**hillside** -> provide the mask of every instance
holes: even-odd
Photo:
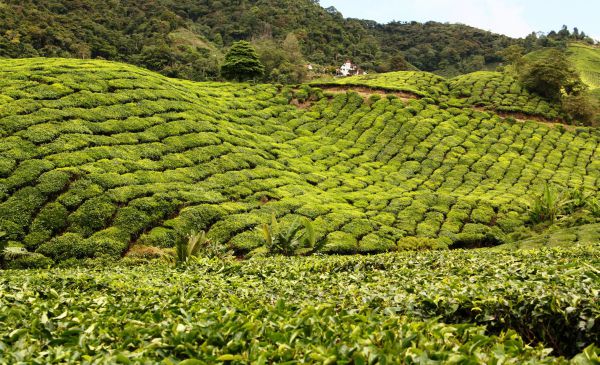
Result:
[[[590,89],[593,93],[597,93],[600,86],[600,48],[597,46],[593,46],[579,42],[569,42],[567,49],[567,54],[569,59],[579,74],[582,80]],[[536,59],[548,52],[546,49],[542,49],[530,53],[525,56],[528,59]]]
[[[486,64],[500,61],[497,52],[509,45],[523,42],[464,25],[429,22],[423,24],[415,22],[383,25],[371,21],[347,19],[334,8],[325,9],[313,0],[247,0],[243,1],[151,0],[111,1],[73,0],[4,0],[0,4],[0,57],[49,57],[98,58],[126,62],[158,71],[167,76],[198,80],[213,80],[219,76],[219,65],[224,50],[237,40],[273,40],[272,49],[290,34],[295,34],[307,62],[336,67],[347,58],[351,58],[364,68],[381,72],[401,69],[406,66],[404,59],[425,71],[439,71],[454,74],[483,69]],[[303,65],[304,60],[294,60]]]
[[[325,253],[367,253],[433,247],[475,247],[508,243],[510,235],[525,225],[528,205],[546,182],[569,189],[581,189],[597,197],[600,184],[600,133],[592,128],[565,129],[532,122],[516,122],[470,106],[453,107],[430,98],[415,99],[375,96],[365,99],[353,92],[325,96],[317,89],[308,90],[312,100],[300,108],[290,103],[293,91],[268,85],[201,83],[169,79],[152,72],[118,63],[56,59],[0,60],[0,230],[8,234],[3,239],[16,242],[58,261],[104,255],[118,257],[135,245],[169,247],[193,230],[207,230],[212,241],[228,245],[242,255],[263,244],[255,226],[267,222],[274,213],[285,226],[301,215],[313,221],[318,237],[326,240]],[[429,238],[414,241],[411,236]]]
[[[412,94],[413,96],[429,98],[436,103],[456,107],[471,107],[484,108],[496,112],[515,113],[515,116],[525,114],[524,118],[531,117],[545,118],[549,121],[554,121],[561,118],[561,110],[559,105],[527,91],[518,80],[504,73],[489,71],[481,71],[455,77],[449,79],[429,73],[417,71],[409,71],[348,77],[315,82],[311,84],[327,89],[339,87],[350,89],[357,89],[363,87],[390,92],[399,92]]]
[[[580,43],[571,43],[568,48],[569,58],[576,68],[580,73],[583,82],[587,84],[591,90],[600,89],[600,47],[587,45]]]

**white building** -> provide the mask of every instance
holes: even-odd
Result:
[[[349,60],[347,60],[336,72],[337,76],[341,76],[345,77],[347,76],[364,75],[367,73],[366,72],[362,70],[359,66],[354,64]]]

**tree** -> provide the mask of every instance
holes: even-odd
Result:
[[[279,42],[271,38],[263,38],[253,43],[259,55],[260,61],[265,66],[265,71],[263,80],[267,82],[273,82],[285,84],[295,84],[303,82],[306,78],[307,74],[306,63],[304,59],[298,39],[294,34],[291,33],[286,36],[285,40]]]
[[[263,75],[264,71],[264,67],[259,58],[254,48],[247,41],[240,41],[233,44],[226,55],[224,62],[221,68],[221,75],[230,80],[245,81],[257,78]]]
[[[524,63],[523,57],[525,53],[525,48],[519,45],[512,45],[498,52],[498,54],[502,59],[515,68],[515,71],[519,72],[522,67]]]
[[[538,59],[525,65],[521,71],[520,76],[522,82],[529,90],[542,96],[554,100],[560,100],[561,96],[563,92],[570,94],[576,92],[578,87],[582,84],[577,73],[571,66],[564,52],[557,49],[551,49]]]
[[[409,70],[411,66],[409,64],[401,53],[397,53],[390,58],[388,62],[388,67],[390,71],[400,71]]]
[[[563,97],[562,102],[562,107],[568,118],[572,121],[576,121],[586,125],[593,126],[593,120],[598,111],[598,107],[597,103],[591,95],[587,92],[583,92],[576,95],[568,95]]]

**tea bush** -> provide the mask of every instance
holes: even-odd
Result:
[[[111,255],[118,257],[135,244],[172,248],[190,232],[204,230],[214,243],[231,246],[237,255],[247,254],[262,244],[255,228],[275,217],[289,225],[297,216],[311,220],[317,240],[327,239],[322,253],[374,253],[432,246],[433,241],[450,248],[493,245],[510,242],[513,233],[528,222],[528,208],[546,183],[565,189],[580,189],[592,199],[598,199],[600,172],[600,134],[593,128],[555,128],[541,123],[506,120],[490,111],[472,108],[482,96],[515,98],[552,114],[536,99],[495,73],[482,73],[448,81],[431,74],[414,72],[367,76],[364,86],[416,90],[422,99],[399,97],[364,98],[360,93],[333,93],[328,97],[308,85],[302,89],[311,96],[302,109],[288,102],[286,91],[273,86],[219,83],[196,83],[164,78],[152,72],[117,63],[84,60],[32,59],[24,60],[0,60],[0,76],[12,86],[0,90],[0,110],[0,230],[7,232],[7,240],[19,242],[57,261]],[[596,220],[592,204],[584,221]],[[64,85],[50,94],[47,85]],[[447,99],[459,85],[464,91]],[[344,82],[361,84],[361,79],[348,78]]]
[[[190,363],[309,362],[349,363],[506,363],[591,364],[600,354],[597,345],[600,339],[600,307],[597,297],[600,259],[597,240],[593,245],[531,251],[440,251],[400,253],[371,256],[288,258],[281,257],[257,258],[241,262],[201,259],[192,261],[185,271],[171,265],[115,266],[99,260],[96,267],[22,272],[5,271],[0,280],[0,362],[13,363],[92,362],[149,363],[186,361]]]

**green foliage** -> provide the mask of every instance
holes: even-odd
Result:
[[[7,247],[7,243],[4,239],[5,235],[6,237],[6,232],[2,231],[0,231],[0,252],[3,252],[6,247]]]
[[[45,256],[38,253],[24,252],[20,252],[16,254],[13,253],[11,258],[9,253],[5,252],[5,269],[18,269],[22,270],[27,269],[46,269],[53,266],[54,262],[49,258]]]
[[[573,90],[581,87],[581,82],[578,75],[568,60],[564,52],[556,49],[547,52],[544,56],[526,64],[521,71],[520,76],[522,82],[529,90],[547,98],[554,100],[559,100],[564,92],[571,94]]]
[[[324,239],[318,240],[315,231],[313,224],[310,220],[306,219],[301,223],[299,219],[294,220],[286,229],[283,224],[278,222],[274,214],[270,224],[263,224],[260,229],[263,236],[264,244],[270,254],[290,256],[297,255],[302,255],[315,253],[322,249],[326,242]]]
[[[44,243],[38,248],[36,252],[51,258],[55,261],[61,261],[72,258],[79,259],[90,257],[94,257],[96,250],[81,235],[74,233],[67,233],[61,236],[55,237],[49,241]]]
[[[600,114],[600,105],[598,101],[593,98],[589,93],[581,93],[578,95],[567,95],[562,98],[562,108],[571,121],[580,122],[582,125],[597,126],[594,122],[594,117]]]
[[[600,218],[600,200],[596,198],[591,197],[589,198],[588,198],[586,203],[586,207],[594,217],[599,218]]]
[[[176,245],[176,259],[178,265],[185,265],[193,258],[198,257],[217,258],[222,260],[233,257],[233,251],[230,250],[225,246],[221,244],[215,243],[212,240],[208,239],[205,231],[201,231],[197,233],[193,231],[187,236],[187,241],[179,240]]]
[[[597,156],[600,134],[593,128],[562,128],[520,119],[502,119],[491,109],[512,108],[550,117],[559,115],[554,105],[528,92],[513,78],[494,72],[483,72],[449,80],[424,72],[402,72],[338,80],[393,91],[394,95],[367,97],[368,89],[351,93],[332,91],[326,97],[319,88],[303,85],[293,89],[268,84],[199,83],[170,79],[139,68],[111,62],[56,59],[25,59],[17,61],[0,60],[0,78],[6,84],[0,91],[0,231],[6,232],[3,242],[17,242],[64,265],[81,260],[117,260],[138,244],[163,249],[174,248],[184,232],[204,230],[214,246],[233,250],[241,258],[264,244],[258,227],[275,213],[284,234],[297,217],[311,219],[318,252],[334,254],[375,253],[426,247],[474,248],[507,242],[528,222],[528,203],[545,182],[566,190],[581,189],[587,201],[558,223],[566,227],[595,223],[593,199],[598,199],[600,167]],[[400,92],[404,88],[424,93],[420,100]],[[488,110],[472,107],[479,102],[490,102]],[[298,235],[287,240],[295,241],[305,232],[300,220]],[[66,85],[49,89],[43,85]],[[301,106],[294,97],[306,101]]]
[[[441,241],[441,240],[423,237],[405,237],[400,239],[397,243],[397,250],[400,251],[428,250],[435,250],[446,249],[449,247]]]
[[[346,19],[335,9],[325,9],[313,0],[303,0],[294,2],[270,0],[248,4],[230,0],[200,3],[195,0],[155,0],[127,2],[103,3],[87,0],[81,0],[78,7],[73,5],[71,0],[6,1],[0,10],[0,17],[6,20],[0,28],[0,57],[66,57],[82,59],[99,58],[136,64],[169,76],[197,80],[212,80],[218,77],[223,50],[240,40],[272,39],[290,54],[285,42],[290,35],[299,39],[298,48],[310,62],[322,65],[339,67],[340,60],[350,57],[364,68],[381,72],[417,68],[449,74],[479,70],[487,63],[493,63],[499,60],[496,52],[508,45],[522,42],[511,38],[459,24],[395,22],[386,25],[358,19]],[[300,59],[277,63],[266,76],[273,82],[294,81],[307,69],[298,67]]]
[[[307,68],[305,59],[302,52],[298,38],[293,33],[289,33],[283,41],[279,42],[272,39],[263,39],[253,42],[259,56],[261,62],[265,68],[263,80],[275,83],[288,84],[297,84],[303,82],[307,76]]]
[[[533,202],[529,205],[529,217],[531,222],[538,223],[548,222],[553,223],[558,218],[560,218],[565,211],[566,206],[571,203],[568,196],[564,192],[560,192],[557,188],[545,183],[542,193],[534,198]]]
[[[568,364],[597,358],[600,308],[597,298],[598,266],[598,241],[594,245],[532,251],[443,251],[365,256],[343,256],[298,258],[278,257],[228,262],[200,259],[184,272],[169,265],[111,266],[20,272],[3,272],[0,284],[0,316],[3,320],[0,332],[4,348],[2,362],[48,363],[67,358],[72,362],[132,362],[149,363],[172,362],[311,362],[366,363],[370,362],[407,363],[431,362]]]
[[[247,41],[240,41],[233,44],[225,56],[224,62],[221,68],[221,74],[227,79],[231,80],[244,81],[256,79],[264,74],[264,68],[254,48]]]

